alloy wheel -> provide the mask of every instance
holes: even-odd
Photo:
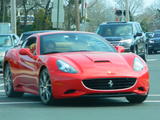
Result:
[[[22,92],[16,92],[13,87],[12,73],[10,67],[10,65],[8,64],[6,64],[4,70],[5,68],[4,73],[4,78],[3,76],[4,80],[4,86],[5,92],[8,97],[19,97],[23,96],[24,93]]]
[[[4,74],[4,88],[7,95],[9,95],[13,88],[12,83],[12,77],[11,72],[9,66],[10,65],[6,65],[5,71]]]
[[[51,103],[53,98],[52,93],[52,89],[51,84],[50,77],[48,73],[47,69],[43,69],[40,75],[39,88],[40,97],[43,103],[46,104],[50,104]]]

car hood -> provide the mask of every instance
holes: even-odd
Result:
[[[111,41],[119,41],[124,39],[121,37],[105,37],[106,40]]]
[[[131,62],[127,61],[125,57],[123,57],[123,55],[119,53],[115,53],[107,52],[109,53],[103,52],[85,52],[81,53],[75,52],[77,53],[67,53],[55,55],[57,56],[57,59],[59,59],[63,60],[71,65],[80,71],[84,73],[91,74],[97,74],[106,73],[110,74],[119,75],[119,72],[120,74],[125,76],[132,72],[133,74],[133,67],[132,69],[133,63],[133,59]],[[131,55],[133,58],[134,60],[134,55]]]
[[[103,37],[107,40],[110,41],[119,41],[127,39],[131,39],[133,37],[129,36],[117,37],[119,36],[115,37]]]

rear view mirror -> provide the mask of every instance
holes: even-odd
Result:
[[[137,33],[136,36],[142,36],[144,34],[140,33]]]
[[[115,49],[120,53],[125,52],[125,48],[122,46],[115,46]]]
[[[31,54],[30,49],[28,48],[24,48],[20,49],[19,53],[22,55],[27,55]]]
[[[27,55],[32,58],[35,59],[37,59],[37,57],[32,54],[29,48],[21,48],[19,52],[20,55]]]

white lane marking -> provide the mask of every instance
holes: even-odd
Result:
[[[148,62],[157,61],[159,60],[157,59],[147,59]]]
[[[4,86],[4,84],[0,84],[0,87]]]
[[[0,93],[4,93],[6,91],[4,90],[0,90]]]
[[[160,97],[160,94],[150,94],[147,96],[156,97]]]
[[[145,100],[147,101],[143,101],[146,103],[160,103],[160,100]]]
[[[0,105],[4,105],[17,104],[37,104],[42,102],[0,102]]]

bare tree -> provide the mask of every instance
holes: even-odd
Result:
[[[104,22],[109,21],[113,21],[114,19],[114,13],[113,6],[109,6],[110,2],[109,4],[109,0],[108,1],[106,0],[99,0],[94,6],[90,7],[89,7],[87,11],[88,11],[88,25],[89,23],[88,27],[88,31],[95,32],[96,28],[97,30],[98,25]]]
[[[0,22],[9,22],[9,18],[8,20],[9,17],[8,10],[10,6],[9,7],[10,0],[0,0],[0,12],[1,10],[0,15]]]
[[[27,17],[30,11],[32,11],[37,5],[37,1],[36,0],[32,1],[34,0],[17,0],[17,4],[18,2],[17,6],[18,8],[22,8],[23,9],[24,21],[23,26],[25,27],[27,24]]]
[[[130,20],[134,20],[134,16],[137,14],[142,12],[142,10],[144,3],[143,5],[143,0],[128,0],[128,4],[130,16]],[[123,0],[116,0],[116,2],[118,6],[121,10],[125,10],[125,1]]]

